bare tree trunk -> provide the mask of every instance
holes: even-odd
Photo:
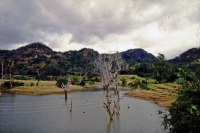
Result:
[[[38,75],[37,83],[36,86],[40,85],[39,84],[39,83],[41,76],[39,72],[39,70],[36,71]]]
[[[67,94],[67,90],[65,90],[65,99],[66,101],[68,97]]]
[[[104,108],[107,108],[107,111],[111,121],[112,120],[114,119],[114,113],[112,113],[111,108],[111,102],[108,102],[106,105],[104,102]]]
[[[99,58],[95,60],[94,61],[94,66],[99,70],[99,74],[102,75],[102,85],[104,90],[106,90],[107,105],[105,102],[104,104],[104,108],[107,108],[107,111],[110,118],[110,120],[112,120],[114,119],[114,115],[117,114],[119,115],[120,107],[119,102],[115,103],[114,101],[114,105],[115,106],[111,107],[111,102],[110,98],[111,96],[108,88],[110,83],[113,82],[114,86],[115,86],[114,91],[115,95],[116,93],[118,97],[118,101],[120,99],[119,97],[118,82],[118,80],[117,82],[119,72],[123,69],[127,69],[128,65],[123,62],[121,55],[117,52],[118,53],[108,55],[105,57],[99,56]],[[113,67],[113,61],[115,65],[116,63],[116,68]],[[115,111],[116,109],[116,113]]]
[[[12,78],[11,69],[11,65],[10,68],[9,73],[10,71],[9,75],[10,81],[9,80],[10,88],[10,89],[13,88],[12,83]]]
[[[4,68],[3,65],[4,61],[3,59],[1,63],[2,69],[2,74],[1,72],[2,80],[3,82],[3,72]]]
[[[64,85],[62,82],[61,86],[64,90],[65,94],[65,100],[69,99],[68,98],[68,94],[67,96],[68,93],[67,92],[68,88],[71,83],[71,78],[68,78],[68,82],[67,85]]]
[[[120,107],[119,98],[117,102],[115,105],[116,111],[116,115],[120,115]]]
[[[4,66],[3,68],[4,59],[2,59],[1,63],[2,71],[1,76],[2,76],[0,84],[0,87],[3,82],[3,79],[4,75],[3,77],[3,72]]]

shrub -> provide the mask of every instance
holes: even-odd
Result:
[[[80,83],[81,86],[85,86],[85,83],[83,79]]]
[[[31,81],[30,86],[34,86],[34,82],[33,84]]]
[[[141,84],[140,83],[141,88],[147,90],[151,89],[147,87],[149,86],[145,83]]]
[[[80,83],[79,79],[77,77],[73,77],[72,79],[72,83],[71,81],[72,85],[79,85]]]
[[[68,80],[67,82],[67,79],[59,78],[61,79],[57,79],[56,85],[59,87],[61,87],[62,82],[63,84],[67,84]]]
[[[95,81],[97,82],[101,82],[101,80],[99,78],[95,77]]]
[[[12,82],[12,86],[15,87],[20,86],[24,86],[24,83],[22,82]],[[6,82],[4,82],[4,86],[8,88],[10,88],[10,82],[8,81]]]
[[[126,85],[127,81],[124,77],[121,79],[120,80],[122,81],[122,85]]]

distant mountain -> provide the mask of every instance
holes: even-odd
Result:
[[[169,60],[170,63],[181,65],[187,63],[189,63],[195,60],[200,58],[200,47],[198,48],[192,48],[184,52],[177,57],[176,57],[173,59]]]
[[[95,73],[93,72],[94,68],[95,67],[91,64],[94,60],[99,54],[98,52],[88,48],[84,48],[80,50],[73,50],[64,52],[60,52],[54,51],[50,48],[44,44],[40,42],[35,42],[37,43],[32,43],[14,50],[0,50],[0,59],[4,58],[5,60],[5,67],[9,59],[13,60],[15,65],[15,74],[26,75],[37,75],[36,70],[39,69],[43,75],[52,75],[56,76],[69,74],[78,75],[85,73],[87,73],[91,75]],[[121,53],[122,57],[130,66],[135,64],[137,62],[141,62],[145,63],[149,61],[149,60],[156,59],[156,57],[142,49],[138,48],[139,49],[130,49]],[[192,61],[198,58],[200,58],[200,48],[193,48],[183,53],[178,57],[169,61],[173,63],[182,63]],[[1,69],[0,72],[1,74]]]
[[[156,57],[150,53],[149,53],[142,49],[138,48],[139,49],[130,49],[121,53],[122,55],[122,56],[127,63],[131,64],[135,64],[137,62],[148,62],[149,60],[156,59]]]

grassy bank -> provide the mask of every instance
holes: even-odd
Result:
[[[147,81],[147,86],[148,90],[146,90],[143,88],[139,86],[135,89],[135,87],[133,87],[133,90],[129,92],[125,93],[126,96],[139,98],[141,99],[150,100],[156,103],[157,104],[162,105],[166,107],[176,100],[177,92],[176,90],[181,86],[175,83],[167,83],[157,84],[153,83],[156,81],[153,79],[145,79]],[[56,81],[40,81],[38,86],[36,86],[37,81],[35,80],[15,80],[15,82],[23,82],[24,84],[24,86],[19,86],[5,91],[15,93],[33,95],[37,95],[56,94],[63,94],[64,92],[64,90],[63,89],[56,86]],[[93,87],[93,85],[87,85],[83,87],[81,86],[74,85],[70,85],[68,90],[69,92],[86,90],[94,88]],[[144,79],[135,75],[119,75],[118,81],[119,85],[122,85],[122,83],[120,79],[124,78],[127,80],[127,84],[124,86],[127,86],[131,82],[133,82],[133,80],[131,80],[131,77],[136,76],[134,77],[140,79]],[[101,84],[101,82],[97,82],[94,84]],[[99,77],[97,78],[101,79],[101,77]]]
[[[148,87],[151,89],[147,90],[141,89],[142,88],[138,87],[127,93],[124,95],[129,96],[139,98],[141,99],[153,101],[154,103],[167,107],[171,105],[176,99],[177,95],[177,89],[181,86],[175,83],[166,83],[158,84],[148,83]]]
[[[55,94],[60,94],[64,93],[64,90],[63,89],[56,86],[56,81],[40,81],[38,86],[36,86],[37,81],[35,80],[15,80],[15,82],[23,82],[24,84],[24,86],[20,86],[12,88],[13,89],[6,90],[6,92],[11,92],[20,94],[37,95]],[[84,88],[80,86],[74,85],[70,85],[68,89],[69,92],[75,91],[79,91],[84,90]]]

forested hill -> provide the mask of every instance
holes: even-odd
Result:
[[[176,57],[173,59],[169,60],[170,63],[176,64],[180,65],[190,63],[195,60],[200,58],[200,47],[198,48],[192,48],[184,52],[177,57]]]
[[[14,64],[15,74],[26,75],[36,75],[36,70],[40,70],[44,75],[52,75],[56,76],[69,74],[73,74],[88,73],[88,75],[91,75],[95,73],[92,71],[94,67],[91,62],[100,54],[98,52],[88,48],[84,48],[80,50],[75,50],[63,52],[58,52],[54,51],[43,43],[38,42],[36,43],[32,43],[14,50],[0,50],[0,59],[4,59],[4,65],[5,67],[9,60],[14,61]],[[156,57],[150,53],[149,53],[142,49],[131,49],[121,53],[123,58],[130,66],[136,63],[140,62],[145,63],[149,61],[149,60],[156,59]],[[192,61],[198,58],[200,58],[200,48],[195,48],[187,51],[182,54],[174,59],[170,60],[172,63]]]

